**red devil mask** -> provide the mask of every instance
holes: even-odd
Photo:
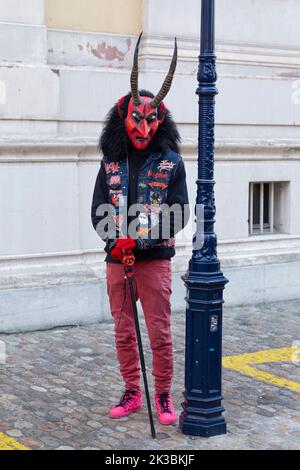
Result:
[[[133,146],[139,150],[144,150],[152,139],[162,121],[163,122],[165,114],[165,109],[163,103],[160,104],[160,108],[163,112],[160,113],[160,117],[158,117],[158,109],[150,106],[152,98],[144,96],[140,96],[140,105],[134,105],[132,97],[130,98],[127,115],[125,119],[125,125],[126,131]]]
[[[159,126],[163,121],[166,113],[166,109],[163,103],[163,100],[170,89],[175,71],[177,62],[177,43],[175,37],[175,44],[172,61],[168,73],[160,90],[154,98],[144,96],[140,96],[138,89],[138,56],[139,44],[141,39],[142,33],[141,33],[137,42],[134,55],[134,60],[131,75],[131,92],[132,96],[129,101],[127,115],[125,119],[125,125],[126,131],[133,146],[139,150],[144,150],[152,139],[156,132]],[[121,107],[124,97],[119,100],[119,112],[122,118]]]

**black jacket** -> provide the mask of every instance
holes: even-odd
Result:
[[[143,164],[129,165],[128,158],[142,158],[137,153],[117,162],[111,162],[105,156],[102,160],[101,166],[96,180],[92,204],[91,215],[93,226],[101,238],[106,242],[105,251],[107,252],[106,261],[115,262],[109,254],[116,238],[126,236],[129,223],[135,220],[140,235],[137,241],[137,248],[135,252],[136,261],[161,258],[169,259],[175,255],[175,242],[174,237],[177,232],[186,225],[189,215],[185,168],[181,155],[169,149],[162,151],[150,151],[148,156],[143,155]],[[139,203],[145,210],[132,217],[123,217],[122,212],[128,216],[128,200],[130,204]],[[116,234],[111,235],[111,231],[104,233],[103,228],[103,220],[108,215]],[[99,209],[104,204],[110,204],[112,208],[112,213],[100,213]],[[167,218],[170,222],[168,236],[164,236],[164,222]],[[175,213],[168,213],[168,208],[175,204],[177,205]],[[120,207],[125,200],[126,209]],[[153,232],[155,226],[157,230],[154,237]],[[181,223],[177,225],[180,218]],[[136,171],[131,170],[136,167]]]

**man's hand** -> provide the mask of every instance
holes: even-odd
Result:
[[[124,257],[126,254],[126,252],[131,251],[135,248],[136,248],[136,241],[129,237],[125,237],[127,238],[123,238],[117,239],[111,251],[111,255],[113,258],[122,262]]]

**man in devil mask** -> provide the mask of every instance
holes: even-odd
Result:
[[[155,402],[160,424],[171,424],[177,421],[170,392],[173,372],[172,340],[170,327],[171,259],[175,255],[174,236],[187,223],[188,201],[184,163],[179,153],[178,145],[180,138],[175,124],[163,103],[164,98],[170,89],[177,62],[177,46],[176,41],[170,69],[160,91],[156,96],[146,90],[138,91],[138,51],[141,35],[136,46],[131,77],[131,93],[121,98],[108,114],[107,121],[100,138],[99,146],[104,154],[96,181],[92,205],[92,222],[96,231],[106,243],[107,285],[111,311],[115,325],[115,340],[120,369],[126,387],[120,401],[110,412],[110,418],[120,418],[139,410],[142,405],[138,348],[129,290],[124,281],[124,270],[122,261],[126,253],[133,252],[135,259],[135,274],[134,278],[136,299],[140,299],[144,314],[153,356],[153,374],[155,382]],[[164,234],[163,221],[169,219],[168,234]],[[102,210],[105,204],[112,208],[107,211]],[[138,210],[131,211],[134,204],[138,204]],[[179,212],[180,224],[174,222]],[[167,210],[172,206],[176,209],[172,212]]]

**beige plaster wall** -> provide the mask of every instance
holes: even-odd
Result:
[[[141,0],[45,0],[45,5],[46,25],[50,28],[80,31],[103,32],[121,34],[139,34],[141,27]]]

